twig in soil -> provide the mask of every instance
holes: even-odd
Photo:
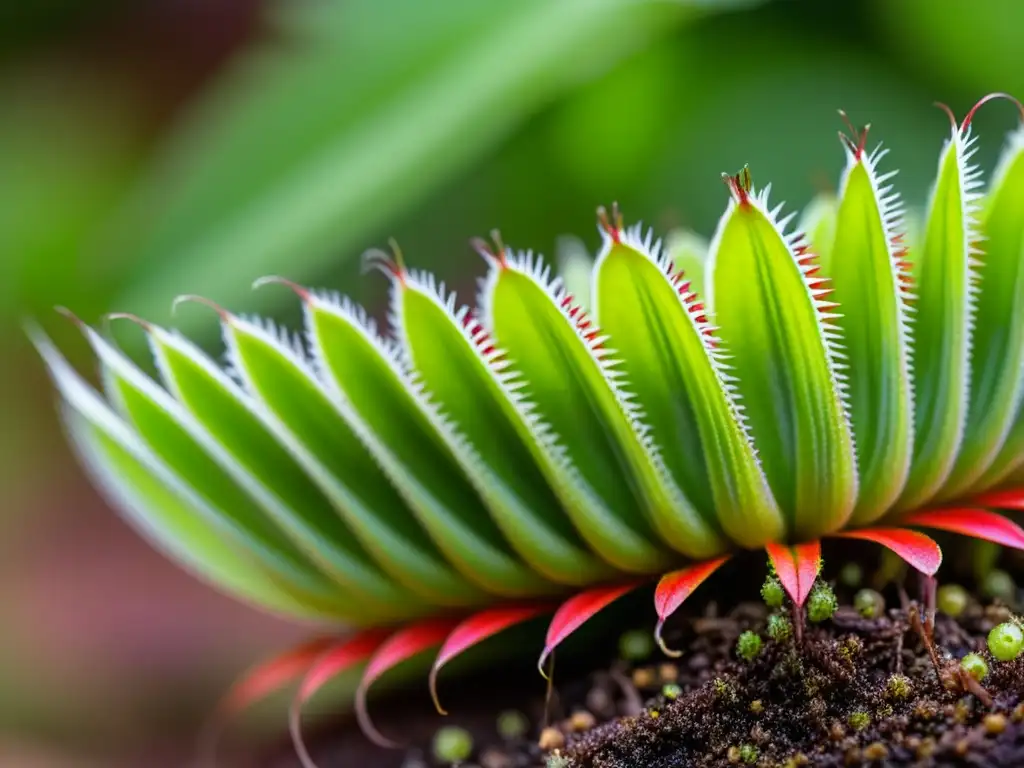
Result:
[[[915,603],[911,603],[908,614],[911,628],[918,634],[932,661],[937,676],[941,683],[943,677],[942,670],[942,666],[938,657],[933,640],[927,631],[921,620],[919,606]]]
[[[976,697],[987,707],[991,707],[994,702],[992,697],[984,687],[970,674],[957,663],[957,673],[959,682],[964,691],[972,694]]]

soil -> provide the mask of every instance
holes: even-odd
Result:
[[[475,752],[462,768],[664,768],[690,766],[932,766],[1024,766],[1024,656],[1006,664],[989,660],[990,672],[981,685],[969,684],[957,674],[959,657],[974,650],[984,653],[987,631],[1011,615],[1005,605],[972,603],[958,620],[939,614],[933,634],[938,658],[933,660],[907,609],[891,609],[881,618],[866,620],[845,603],[829,622],[808,626],[801,644],[767,640],[752,663],[736,659],[736,639],[747,628],[763,634],[769,610],[762,604],[743,603],[725,614],[709,602],[701,615],[677,622],[667,644],[685,652],[675,661],[656,651],[639,665],[616,658],[596,672],[563,675],[548,708],[534,686],[521,693],[522,670],[513,669],[504,677],[489,677],[484,690],[466,683],[444,698],[454,715],[442,722],[413,695],[378,708],[381,728],[417,746],[404,751],[376,750],[351,724],[309,736],[319,768],[423,768],[446,765],[430,759],[430,739],[440,725],[458,725],[473,734]],[[496,734],[496,714],[514,706],[528,715],[533,727],[523,738],[504,740]],[[260,768],[297,768],[299,764],[289,746],[282,744]],[[940,684],[935,660],[947,685]],[[545,722],[555,728],[541,734]]]

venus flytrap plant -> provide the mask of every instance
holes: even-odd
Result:
[[[97,331],[81,326],[99,361],[106,398],[75,373],[37,328],[30,332],[56,384],[68,433],[97,482],[145,536],[179,562],[235,596],[283,615],[342,626],[341,639],[316,641],[252,671],[219,708],[217,722],[288,680],[301,680],[289,722],[303,765],[313,766],[301,739],[301,708],[332,676],[362,669],[354,695],[359,722],[374,742],[391,744],[369,721],[369,688],[394,667],[433,651],[430,687],[436,702],[439,673],[450,660],[502,631],[552,613],[539,666],[543,669],[558,645],[601,609],[660,575],[654,594],[659,644],[664,623],[693,591],[739,550],[766,549],[772,574],[763,594],[771,606],[790,598],[796,626],[777,614],[769,634],[777,642],[801,631],[807,599],[815,589],[814,619],[828,618],[835,604],[818,580],[822,538],[844,537],[880,543],[923,574],[931,596],[942,552],[918,527],[949,531],[1024,549],[1024,531],[998,511],[1024,507],[1024,124],[1012,134],[983,202],[978,171],[971,166],[973,109],[962,123],[953,122],[919,240],[920,253],[903,234],[902,208],[879,149],[867,151],[867,128],[842,137],[847,164],[837,194],[821,200],[804,218],[811,240],[788,230],[792,217],[753,186],[748,170],[726,178],[730,198],[712,241],[678,237],[668,251],[639,227],[626,228],[617,209],[599,212],[600,247],[582,308],[539,256],[476,240],[487,267],[476,309],[464,306],[431,275],[407,269],[399,252],[366,257],[390,282],[388,337],[349,300],[267,277],[294,290],[305,309],[305,340],[215,306],[230,357],[227,372],[180,335],[135,319],[149,338],[160,376],[150,379]],[[577,254],[571,279],[580,286],[586,258]]]

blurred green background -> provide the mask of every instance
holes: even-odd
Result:
[[[46,378],[18,326],[22,317],[36,316],[78,363],[90,365],[82,342],[51,309],[65,304],[90,321],[115,308],[176,325],[214,348],[218,341],[212,315],[194,307],[170,318],[170,300],[182,292],[200,292],[233,309],[296,317],[294,302],[284,290],[250,291],[251,280],[267,272],[343,290],[380,309],[384,280],[359,276],[358,254],[394,235],[413,264],[437,269],[468,300],[483,266],[466,245],[468,238],[500,225],[507,242],[551,254],[567,232],[595,247],[594,206],[618,199],[629,220],[643,219],[663,233],[681,225],[709,235],[727,197],[718,175],[750,162],[756,184],[773,181],[776,199],[799,205],[836,182],[842,163],[835,109],[842,107],[890,147],[900,189],[911,203],[923,201],[948,123],[931,102],[943,100],[959,114],[993,89],[1024,96],[1024,61],[1019,43],[1024,7],[1018,0],[878,0],[825,3],[809,0],[335,0],[50,0],[0,5],[0,549],[0,766],[176,765],[187,753],[197,725],[220,690],[248,663],[302,636],[305,632],[228,602],[154,554],[92,493],[63,444]],[[985,135],[979,159],[990,170],[1013,111],[992,107],[975,121]],[[140,340],[119,328],[118,339],[130,348]]]

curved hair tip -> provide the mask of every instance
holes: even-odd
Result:
[[[377,729],[369,715],[367,701],[367,691],[365,686],[360,686],[356,694],[355,713],[360,729],[367,738],[379,747],[386,749],[400,749],[402,745],[386,737]]]
[[[230,313],[211,299],[195,294],[185,294],[177,296],[172,302],[171,307],[172,314],[176,314],[180,305],[187,303],[196,303],[207,307],[215,311],[223,322],[228,322],[231,318]]]
[[[252,290],[257,290],[268,285],[280,285],[289,289],[294,293],[304,302],[309,302],[312,297],[309,290],[295,282],[281,276],[273,275],[269,275],[258,278],[254,280],[251,286]]]

